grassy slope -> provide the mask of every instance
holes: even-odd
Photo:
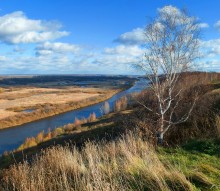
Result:
[[[194,140],[181,147],[177,148],[159,148],[159,156],[163,162],[168,161],[172,164],[178,169],[195,185],[196,185],[197,189],[206,190],[220,190],[220,181],[219,183],[220,177],[220,139],[216,140],[206,140],[198,141]]]

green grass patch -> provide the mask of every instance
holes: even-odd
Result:
[[[210,190],[219,191],[220,189],[220,154],[219,156],[220,150],[220,140],[202,140],[198,141],[194,140],[183,146],[178,148],[159,148],[159,156],[164,162],[168,162],[175,166],[179,171],[183,172],[190,182],[194,184],[197,190]]]

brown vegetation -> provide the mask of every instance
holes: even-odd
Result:
[[[184,91],[181,92],[181,101],[177,104],[179,104],[179,108],[175,110],[174,116],[177,118],[184,115],[189,108],[190,108],[195,95],[197,96],[196,104],[188,120],[181,124],[177,124],[172,126],[169,131],[165,137],[166,144],[173,144],[186,142],[187,140],[198,137],[216,137],[217,133],[216,116],[220,115],[220,107],[216,108],[216,104],[220,101],[220,95],[218,91],[216,93],[216,88],[219,88],[217,84],[219,84],[220,78],[220,73],[201,73],[193,72],[191,73],[183,73],[180,78],[175,88],[177,92],[180,88]],[[133,127],[137,129],[147,139],[154,139],[157,135],[157,128],[159,128],[159,122],[158,117],[155,113],[157,112],[150,112],[138,103],[140,102],[150,106],[153,110],[157,110],[156,109],[157,102],[150,89],[149,89],[134,97],[138,102],[134,106],[134,113],[128,117],[124,121],[124,125],[128,127]]]
[[[23,144],[22,144],[14,151],[19,151],[36,146],[41,143],[52,139],[57,137],[61,135],[69,134],[74,132],[81,131],[81,129],[80,129],[82,124],[89,123],[96,121],[96,115],[93,111],[93,113],[91,113],[87,119],[81,119],[75,118],[74,123],[70,123],[61,127],[59,127],[52,131],[49,129],[47,133],[44,133],[44,131],[40,132],[36,137],[26,138],[26,139]]]
[[[67,99],[62,96],[67,96],[65,95],[61,95],[61,97],[57,96],[56,98],[51,98],[51,94],[46,95],[47,99],[49,99],[51,103],[43,103],[44,101],[40,104],[38,103],[25,105],[26,103],[22,106],[22,102],[21,104],[16,98],[15,102],[20,104],[21,105],[16,107],[13,103],[14,107],[12,108],[8,108],[9,111],[4,110],[1,115],[8,114],[12,116],[6,118],[0,119],[0,129],[1,129],[18,125],[36,120],[55,115],[72,110],[77,109],[101,102],[111,97],[116,93],[120,91],[118,88],[118,90],[104,89],[102,90],[93,88],[91,92],[83,93],[88,90],[80,90],[84,92],[78,93],[67,93],[69,98]],[[22,111],[26,109],[34,109],[33,111],[29,113],[25,112],[19,112],[18,114],[14,115],[15,112]],[[37,95],[39,101],[40,100],[44,98],[40,95],[38,97]],[[10,103],[8,106],[5,102],[4,104],[6,107],[10,107]],[[0,101],[0,108],[1,106],[1,99]],[[26,98],[24,99],[28,99],[30,98]]]
[[[110,106],[108,102],[107,101],[105,102],[104,103],[101,108],[101,112],[106,115],[106,114],[110,113]]]
[[[1,190],[10,190],[25,191],[30,190],[34,191],[43,190],[94,190],[98,191],[105,190],[161,190],[165,191],[172,190],[193,190],[193,186],[183,173],[174,168],[170,163],[163,164],[156,154],[153,148],[148,143],[133,135],[129,134],[119,139],[119,140],[108,143],[103,142],[99,144],[93,143],[87,143],[81,151],[74,147],[69,148],[65,147],[55,147],[46,150],[39,156],[34,159],[31,164],[27,162],[13,166],[10,169],[3,172],[2,181],[0,185]]]
[[[115,102],[114,111],[117,112],[127,109],[128,103],[127,97],[123,97],[121,98]]]

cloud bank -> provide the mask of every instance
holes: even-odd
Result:
[[[27,43],[37,43],[56,39],[65,36],[67,36],[69,33],[65,31],[60,31],[61,26],[59,23],[50,21],[35,20],[27,18],[25,14],[21,11],[17,11],[0,17],[0,41],[6,43],[12,44]]]
[[[137,74],[138,72],[132,68],[133,63],[141,62],[145,51],[148,51],[142,47],[146,43],[145,39],[144,28],[139,27],[127,32],[126,31],[115,39],[111,47],[104,47],[101,49],[94,48],[92,50],[81,45],[61,42],[58,41],[59,38],[69,35],[70,33],[62,29],[62,25],[58,22],[50,21],[46,21],[28,18],[22,11],[18,11],[6,15],[0,16],[0,41],[5,48],[5,52],[1,50],[0,57],[0,73],[11,74],[9,73],[26,74],[31,74],[35,73],[42,74],[50,74],[59,73],[68,74],[72,73],[103,74]],[[205,41],[201,41],[201,48],[203,57],[200,63],[201,68],[208,70],[219,70],[220,62],[220,39],[213,39]],[[178,8],[171,6],[166,6],[157,10],[159,14],[169,14],[175,12],[177,16],[181,13]],[[199,27],[203,29],[209,27],[208,23],[200,23]],[[214,24],[215,28],[220,29],[220,20]],[[11,52],[7,51],[11,48]]]

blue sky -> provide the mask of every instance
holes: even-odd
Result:
[[[205,70],[215,71],[220,69],[220,62],[219,58],[220,50],[220,14],[219,10],[220,4],[220,0],[173,0],[169,1],[161,0],[39,0],[35,1],[19,0],[0,0],[0,74],[51,74],[55,73],[68,74],[134,74],[138,72],[130,66],[140,58],[143,53],[139,43],[143,38],[141,33],[149,17],[154,17],[157,13],[158,8],[170,5],[180,8],[187,8],[192,16],[196,16],[203,25],[203,46],[206,48],[207,56],[200,61]]]

